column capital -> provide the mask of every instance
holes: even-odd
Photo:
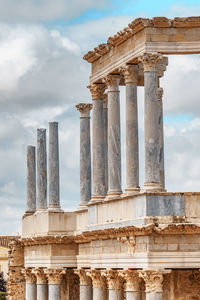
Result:
[[[44,273],[44,269],[42,268],[37,267],[33,269],[32,272],[36,277],[37,281],[37,284],[46,284],[47,282],[47,278],[45,274]]]
[[[27,284],[28,283],[36,283],[36,278],[34,274],[32,272],[32,268],[25,268],[24,269],[23,268],[21,272],[24,276]]]
[[[80,117],[82,118],[85,117],[89,118],[90,116],[90,111],[92,108],[92,104],[90,103],[80,103],[75,106],[80,113]]]
[[[157,71],[157,67],[160,62],[163,58],[162,54],[156,53],[145,53],[139,57],[138,60],[142,62],[143,63],[144,71],[144,72],[151,71]]]
[[[124,270],[120,272],[122,277],[123,277],[126,282],[126,291],[129,291],[136,292],[140,291],[140,287],[141,279],[138,274],[138,271],[136,270]]]
[[[138,69],[138,65],[134,65],[129,64],[125,65],[126,66],[120,68],[120,73],[122,73],[122,76],[123,74],[125,80],[125,84],[129,83],[133,83],[137,85]]]
[[[86,276],[89,276],[91,278],[93,285],[94,288],[104,288],[106,285],[106,280],[104,276],[103,277],[100,270],[93,269],[91,270],[90,270],[86,272]]]
[[[98,100],[103,98],[104,90],[105,92],[106,87],[104,83],[101,83],[97,84],[94,83],[88,86],[88,87],[90,90],[92,96],[92,100]]]
[[[118,74],[111,74],[109,75],[103,79],[103,81],[107,87],[109,93],[110,92],[119,92],[119,85],[120,77],[122,77]]]
[[[145,289],[146,293],[158,292],[162,292],[163,290],[163,279],[164,281],[163,274],[165,272],[154,270],[142,270],[144,271],[139,271],[139,277],[141,277],[145,282]]]
[[[107,280],[109,290],[110,289],[114,290],[118,290],[122,289],[123,285],[123,277],[121,277],[119,272],[117,270],[113,270],[112,269],[108,270],[102,271],[102,276],[104,276]]]
[[[104,109],[108,109],[108,94],[106,93],[104,93],[103,98],[103,103]]]
[[[91,279],[90,277],[86,275],[86,270],[82,269],[76,269],[78,270],[74,270],[74,273],[78,275],[80,280],[80,285],[90,285],[91,283]]]
[[[161,88],[158,88],[158,101],[162,102],[163,92],[163,88],[159,87]]]
[[[53,285],[54,284],[60,284],[63,276],[64,275],[66,274],[66,270],[62,269],[56,269],[46,268],[48,269],[44,269],[44,273],[47,277],[48,281],[48,283]]]

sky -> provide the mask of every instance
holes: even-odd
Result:
[[[189,0],[182,1],[168,0],[164,1],[134,0],[72,0],[0,0],[0,131],[0,235],[21,234],[21,219],[26,209],[26,145],[36,145],[36,129],[43,127],[48,128],[48,122],[59,121],[61,206],[65,210],[71,210],[76,209],[79,203],[79,113],[74,106],[80,102],[91,102],[91,97],[87,86],[89,82],[90,64],[82,59],[83,55],[101,43],[106,42],[107,38],[127,26],[129,22],[138,17],[166,16],[170,18],[184,16],[200,15],[200,1]],[[184,56],[170,56],[168,66],[164,76],[161,80],[161,85],[164,89],[163,103],[164,107],[165,154],[166,187],[168,191],[200,191],[200,181],[200,83],[200,55],[186,55]],[[144,181],[144,128],[143,124],[144,100],[144,93],[143,88],[138,88],[139,131],[140,141],[140,184],[142,188]],[[125,185],[125,90],[121,87],[121,121],[122,155],[122,173],[123,189]]]

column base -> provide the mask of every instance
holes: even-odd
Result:
[[[106,196],[105,201],[113,200],[117,200],[121,198],[122,191],[109,191]]]
[[[25,217],[31,215],[33,215],[35,213],[35,209],[34,211],[28,210],[24,212],[26,213],[22,216]]]
[[[134,195],[140,193],[140,189],[141,191],[140,187],[136,187],[130,188],[132,187],[128,188],[128,186],[125,190],[124,194],[127,195]]]
[[[89,205],[90,203],[103,202],[106,196],[104,195],[92,195],[92,197],[90,201],[89,200]]]
[[[81,202],[78,207],[77,210],[78,211],[84,210],[88,210],[88,202]]]
[[[166,189],[165,191],[160,183],[154,183],[148,182],[146,183],[145,183],[143,188],[142,191],[143,192],[166,192]]]
[[[48,211],[55,212],[63,212],[63,211],[60,206],[49,206],[48,209]]]

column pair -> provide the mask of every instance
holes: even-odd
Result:
[[[27,209],[26,213],[30,214],[34,213],[36,209],[41,210],[47,209],[47,164],[46,141],[46,129],[41,129],[37,129],[37,163],[36,160],[35,146],[28,146],[27,149]],[[49,209],[59,209],[60,207],[59,177],[59,156],[58,133],[58,122],[50,122],[49,125]],[[36,163],[37,165],[37,180],[36,177]],[[36,195],[36,181],[37,183],[37,198]]]

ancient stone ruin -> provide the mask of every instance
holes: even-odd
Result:
[[[88,52],[83,58],[91,64],[90,89],[93,103],[80,103],[76,107],[80,113],[80,204],[75,212],[64,212],[60,207],[59,181],[58,123],[54,122],[49,124],[49,145],[48,183],[47,185],[46,129],[37,129],[37,159],[34,146],[27,148],[27,209],[22,221],[22,238],[11,243],[9,270],[9,300],[142,300],[200,300],[200,193],[184,193],[167,191],[165,185],[162,96],[163,90],[159,82],[167,68],[168,60],[166,55],[200,53],[200,17],[176,18],[172,20],[162,17],[150,19],[138,18],[103,44]],[[145,86],[145,183],[139,187],[138,117],[137,112],[137,86]],[[119,86],[125,86],[126,92],[126,188],[122,192],[121,181],[121,144],[120,121],[120,99]],[[90,112],[92,108],[92,148],[90,144]],[[47,201],[47,186],[49,196]],[[91,147],[93,160],[91,161]]]

